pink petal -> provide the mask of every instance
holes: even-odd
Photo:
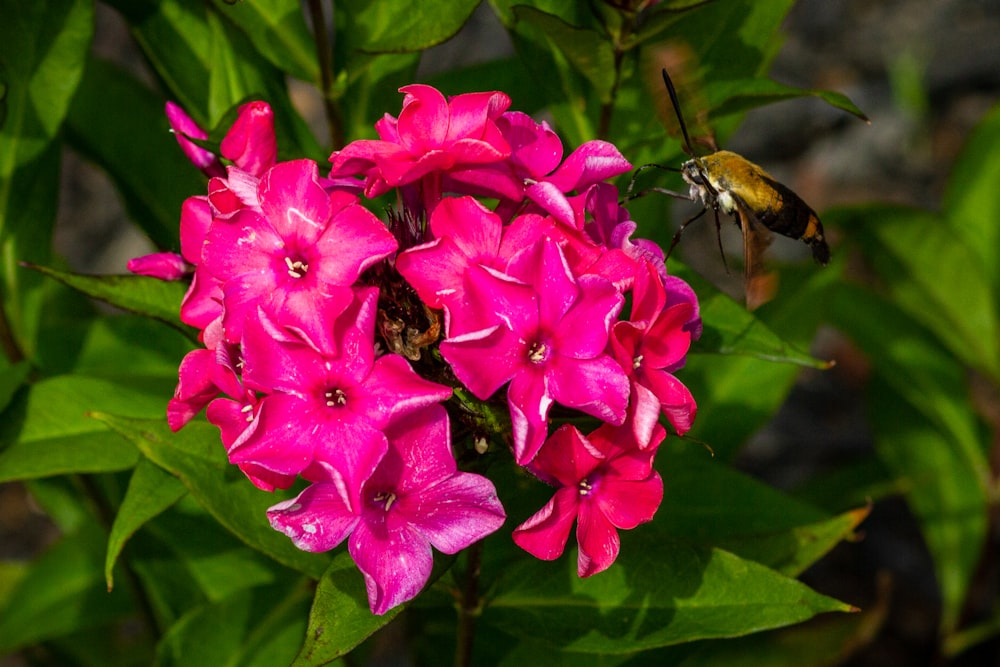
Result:
[[[642,523],[651,521],[662,500],[663,494],[663,483],[658,473],[652,472],[647,479],[636,481],[611,478],[602,480],[599,492],[593,500],[601,515],[605,517],[610,524],[620,529],[632,529]]]
[[[414,156],[427,151],[442,147],[447,136],[450,116],[447,102],[442,94],[433,87],[421,84],[412,84],[398,89],[406,95],[396,126],[401,143]]]
[[[382,522],[364,521],[358,525],[349,541],[349,552],[364,576],[371,612],[380,615],[416,596],[429,579],[433,565],[431,546],[415,529],[394,513],[389,513]]]
[[[577,530],[577,539],[579,548],[578,561],[578,576],[582,578],[591,576],[607,569],[616,559],[620,549],[620,539],[616,529],[606,518],[594,502],[580,502]]]
[[[384,431],[389,442],[389,449],[371,480],[371,486],[391,490],[398,496],[419,495],[423,490],[456,474],[457,466],[452,453],[448,413],[441,404],[433,404],[410,414],[404,419],[398,419]],[[399,508],[400,499],[393,508]]]
[[[578,493],[576,487],[567,487],[558,490],[544,507],[513,531],[513,541],[520,547],[537,558],[544,560],[553,560],[559,557],[563,552],[578,509]]]
[[[550,395],[560,404],[577,409],[607,422],[621,424],[625,419],[630,389],[629,380],[617,362],[607,354],[593,359],[580,360],[557,356],[551,360],[547,366],[545,375]]]
[[[375,421],[374,411],[369,411],[374,423],[384,425],[402,416],[429,405],[447,400],[453,391],[450,387],[425,380],[417,374],[403,357],[392,353],[378,358],[364,384],[369,393],[371,401],[376,405],[379,413],[379,420]]]
[[[541,181],[528,186],[525,190],[525,195],[560,222],[569,226],[575,226],[575,212],[563,192],[555,185],[546,181]]]
[[[302,243],[313,243],[327,227],[331,214],[330,197],[319,183],[318,168],[315,162],[303,159],[279,163],[265,172],[261,178],[259,192],[261,209],[268,222],[280,237],[287,239],[300,239]]]
[[[179,430],[219,394],[219,387],[212,382],[212,370],[215,365],[215,351],[207,349],[196,349],[187,353],[182,360],[178,370],[178,382],[172,399],[168,405],[168,424],[173,431]]]
[[[527,351],[526,347],[518,345],[519,339],[502,325],[489,328],[445,340],[440,345],[441,354],[451,366],[457,378],[475,395],[482,400],[487,399],[513,376],[523,364]]]
[[[564,424],[558,428],[546,442],[527,468],[546,483],[574,488],[604,462],[606,457],[589,442],[574,425]]]
[[[691,344],[691,332],[684,328],[691,319],[693,309],[690,303],[678,303],[668,308],[657,317],[644,337],[642,345],[643,365],[649,368],[679,368],[683,363]]]
[[[579,278],[579,297],[572,308],[565,312],[554,331],[553,339],[557,349],[561,355],[582,359],[593,358],[602,353],[607,345],[611,325],[619,313],[624,302],[624,298],[611,282],[599,276],[586,275]]]
[[[444,553],[453,554],[494,532],[503,524],[506,516],[492,483],[484,477],[470,473],[454,473],[452,476],[414,495],[400,499],[398,507],[400,513],[406,516],[415,529],[436,548]]]
[[[201,140],[207,139],[208,135],[180,106],[168,101],[165,105],[165,113],[172,130],[179,145],[186,156],[194,165],[209,176],[222,174],[222,167],[217,157],[211,152],[202,148],[190,141],[188,137]]]
[[[127,269],[134,274],[156,278],[166,281],[174,281],[179,280],[188,274],[190,268],[181,255],[174,253],[167,252],[163,253],[155,253],[130,259],[127,264]]]
[[[546,122],[537,123],[527,114],[517,111],[504,113],[497,121],[497,125],[512,148],[512,159],[536,181],[557,167],[562,157],[563,148],[558,136]]]
[[[677,433],[681,435],[690,430],[697,412],[697,406],[695,400],[686,386],[671,374],[663,371],[649,371],[643,373],[641,380],[657,397],[664,413]]]
[[[555,185],[563,192],[580,191],[588,186],[614,177],[629,171],[632,167],[613,144],[599,140],[593,140],[580,145],[547,180]]]
[[[462,94],[451,98],[448,103],[449,119],[447,141],[456,141],[464,138],[483,139],[487,123],[492,119],[498,118],[510,105],[510,98],[502,92],[479,92]]]
[[[363,271],[392,254],[397,248],[397,241],[382,222],[369,211],[355,202],[338,210],[318,238],[316,247],[322,259],[316,268],[317,279],[322,282],[345,286],[352,285]]]
[[[544,375],[530,367],[527,367],[512,378],[507,394],[512,426],[512,436],[515,461],[520,465],[525,465],[533,459],[545,441],[548,434],[548,424],[547,417],[553,401],[548,393]]]
[[[272,527],[288,536],[299,549],[310,552],[319,552],[331,550],[338,545],[354,531],[359,519],[344,502],[344,500],[332,484],[313,484],[305,489],[298,497],[278,503],[267,510],[268,519]]]
[[[207,197],[203,196],[189,197],[182,203],[180,221],[180,236],[181,254],[189,262],[196,265],[201,262],[203,245],[212,221],[212,214]]]
[[[191,284],[182,301],[180,308],[180,318],[182,322],[200,329],[204,330],[221,317],[223,313],[222,305],[223,295],[221,287],[222,283],[205,269],[203,265],[199,265],[195,270]]]
[[[258,177],[275,164],[277,157],[277,145],[274,127],[273,113],[269,105],[262,101],[251,101],[240,107],[237,118],[221,143],[220,150],[223,156],[235,163],[237,167]]]

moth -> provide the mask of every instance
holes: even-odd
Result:
[[[823,227],[816,213],[793,191],[776,180],[761,167],[736,153],[718,149],[712,139],[712,153],[701,157],[695,154],[683,117],[674,85],[664,67],[662,74],[684,141],[684,151],[691,157],[680,166],[680,174],[689,187],[688,195],[664,190],[667,194],[701,202],[703,206],[701,212],[684,222],[675,234],[667,254],[673,251],[686,227],[711,209],[715,217],[716,230],[720,232],[719,212],[731,215],[742,232],[744,257],[744,283],[747,307],[750,311],[770,299],[774,288],[773,280],[762,271],[762,253],[772,241],[772,232],[802,241],[808,245],[816,262],[824,266],[829,262],[830,254]]]

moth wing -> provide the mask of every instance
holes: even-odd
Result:
[[[763,267],[763,254],[772,241],[773,237],[770,231],[759,219],[748,205],[739,197],[734,195],[743,236],[744,264],[744,281],[746,304],[748,310],[752,311],[773,298],[777,290],[777,274],[773,272],[766,272]]]

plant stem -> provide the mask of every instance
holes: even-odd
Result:
[[[455,667],[467,667],[472,664],[472,653],[475,624],[481,612],[478,594],[478,581],[481,563],[483,542],[479,541],[470,546],[467,550],[467,566],[465,576],[465,583],[458,606],[458,617],[456,641]]]
[[[307,4],[312,24],[317,53],[317,57],[320,69],[320,89],[322,96],[329,134],[329,138],[332,149],[336,150],[344,146],[344,138],[342,121],[339,109],[332,96],[333,80],[333,52],[328,36],[321,0],[308,0]]]

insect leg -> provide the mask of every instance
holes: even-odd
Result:
[[[633,194],[633,190],[640,173],[650,168],[656,168],[668,171],[678,171],[678,169],[653,163],[649,163],[641,166],[636,169],[631,179],[624,198],[621,203],[624,204],[630,201],[641,197],[651,192],[660,192],[672,196],[688,199],[688,195],[681,195],[675,192],[654,187],[645,189],[637,193]]]
[[[702,208],[702,210],[684,222],[679,228],[673,237],[670,246],[666,253],[665,258],[669,258],[673,250],[680,240],[683,232],[689,224],[700,218],[706,212],[707,208]]]
[[[729,275],[729,271],[722,244],[721,235],[721,224],[720,222],[718,208],[713,207],[713,210],[717,235],[718,246],[725,270]]]

